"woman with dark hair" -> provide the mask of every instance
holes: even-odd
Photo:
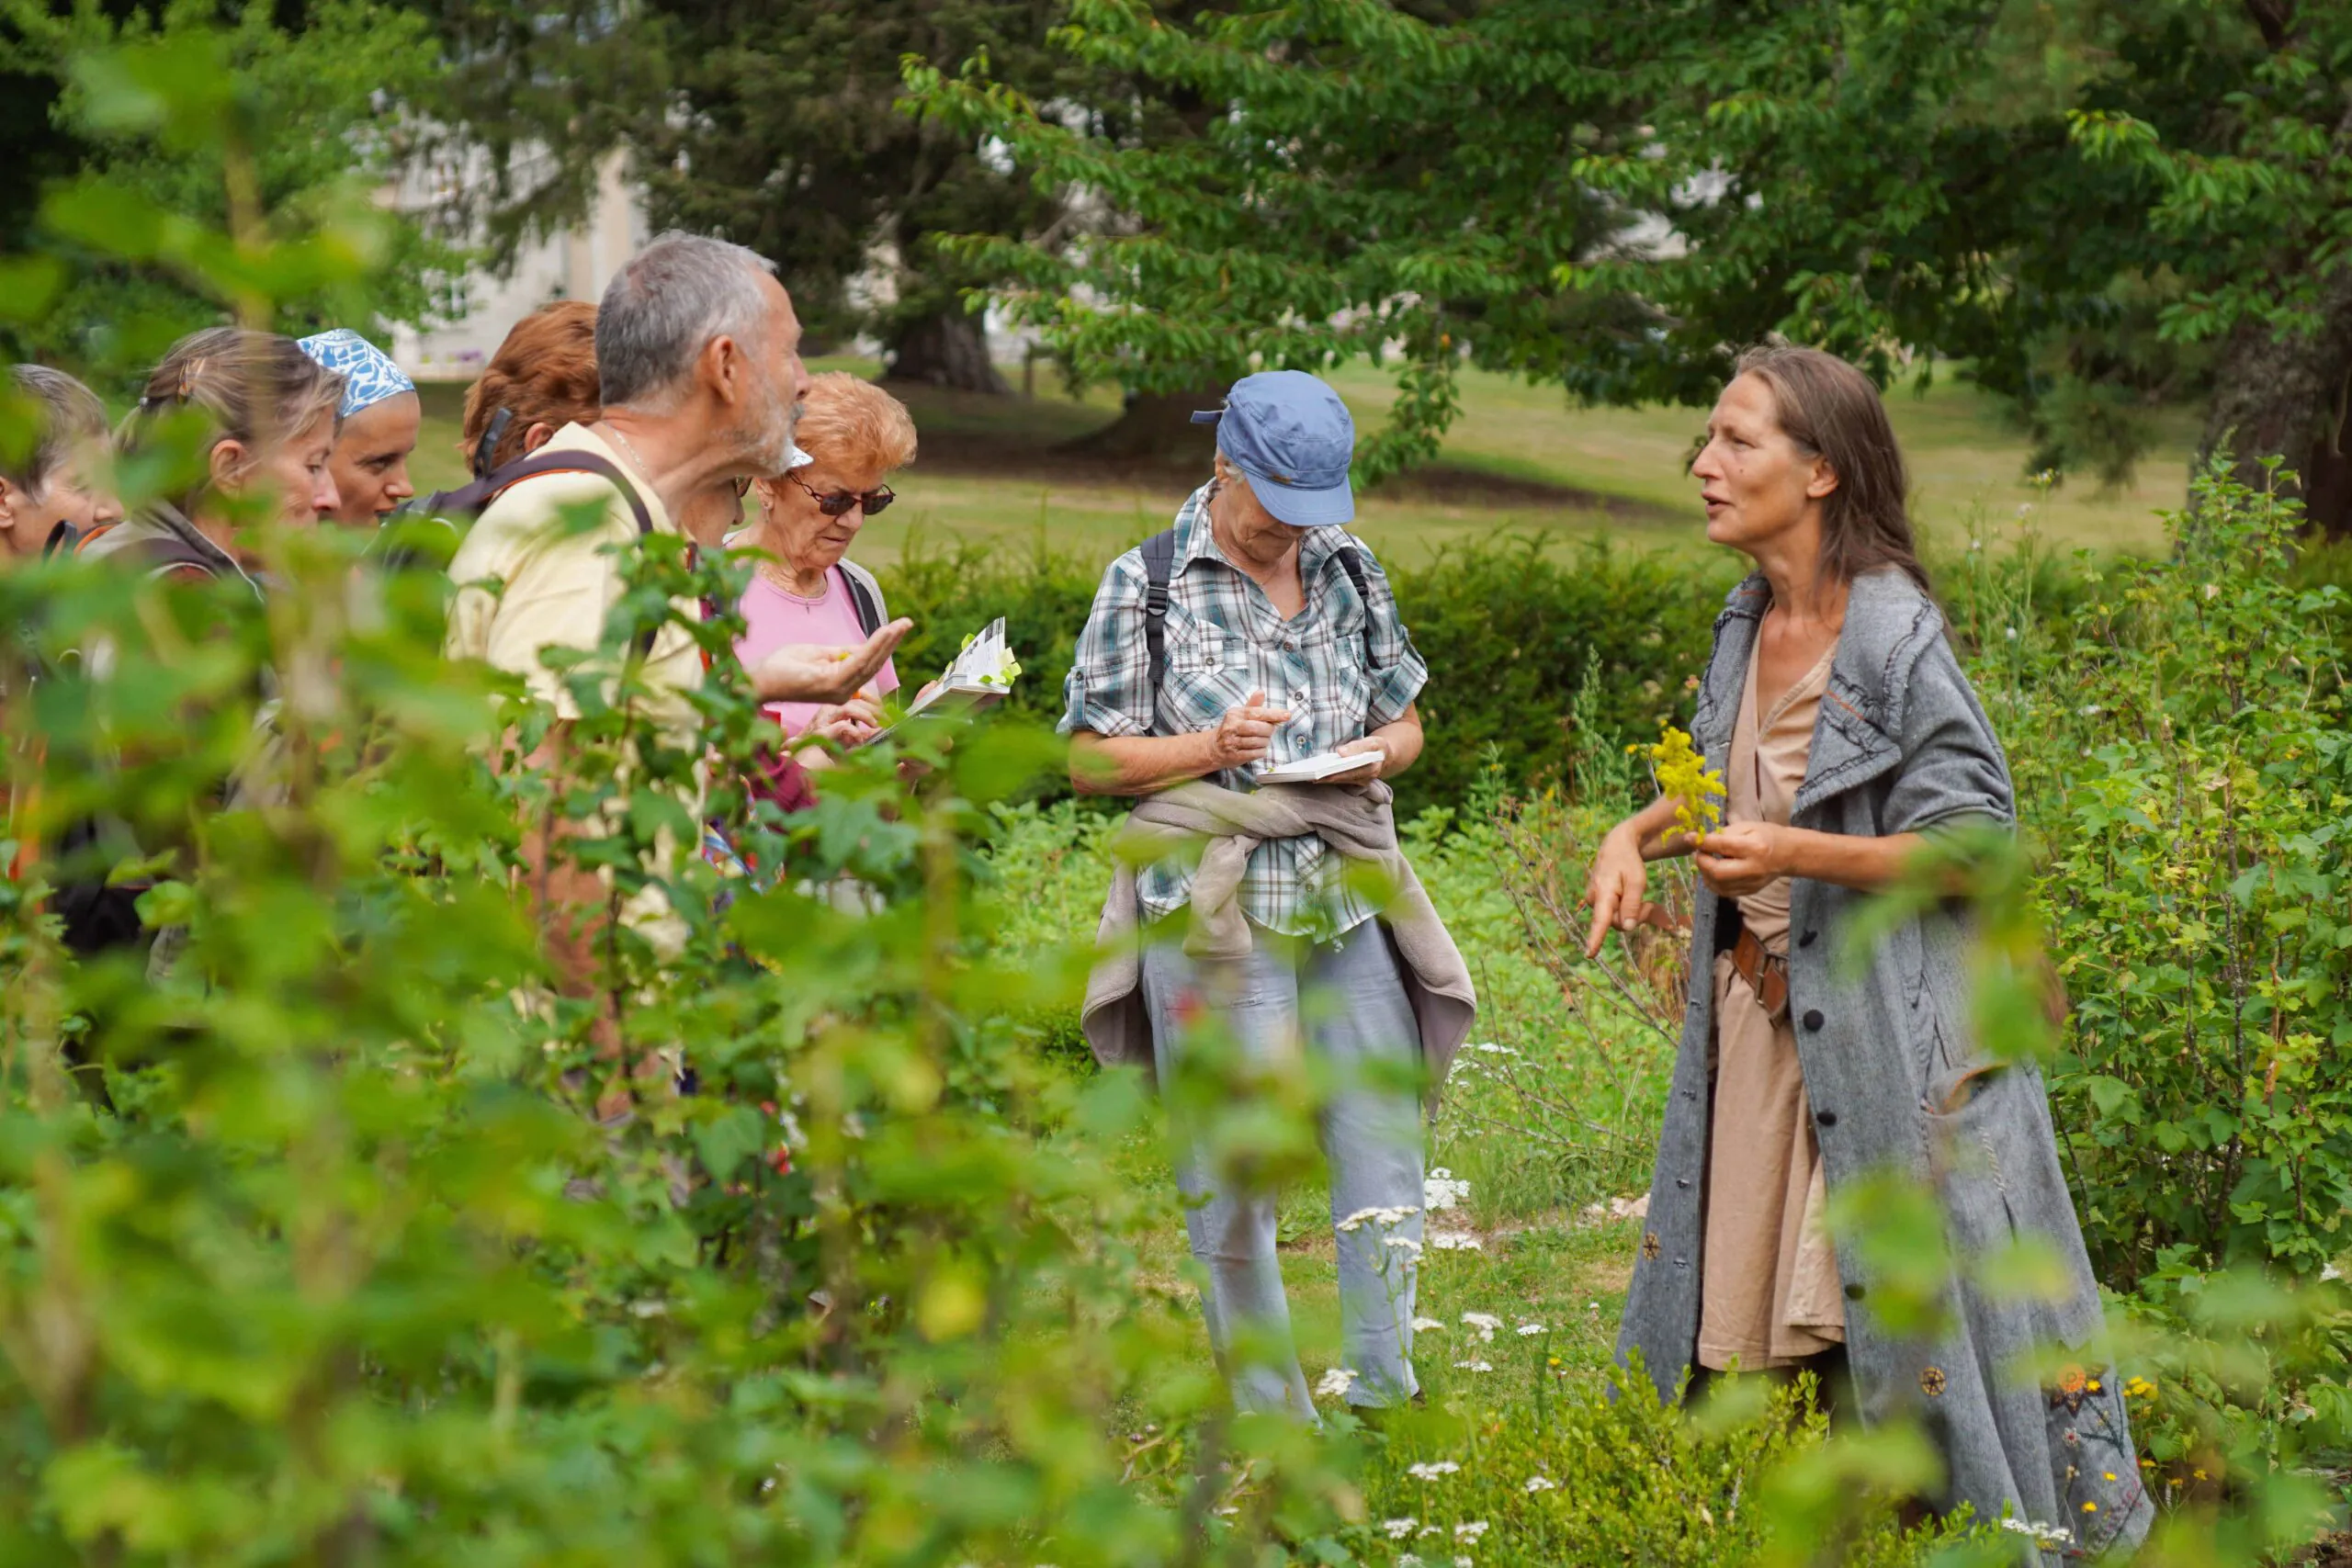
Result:
[[[1607,835],[1590,869],[1591,946],[1653,916],[1645,897],[1647,861],[1694,853],[1700,877],[1685,1025],[1619,1346],[1672,1398],[1688,1372],[1814,1370],[1865,1425],[1911,1413],[1941,1445],[1949,1473],[1941,1505],[2066,1533],[2081,1550],[2137,1541],[2151,1520],[2117,1377],[2094,1362],[2044,1387],[2020,1367],[2030,1352],[2088,1348],[2102,1315],[2037,1069],[1987,1053],[1972,1030],[1966,912],[1939,905],[1885,932],[1867,954],[1847,953],[1857,910],[1936,835],[1973,825],[2014,826],[2013,793],[2003,752],[1949,644],[1905,517],[1905,468],[1878,392],[1850,364],[1815,350],[1772,346],[1746,355],[1714,408],[1696,459],[1710,539],[1749,556],[1757,570],[1730,594],[1697,702],[1693,741],[1727,784],[1724,826],[1694,843],[1675,827],[1679,799],[1661,797]],[[1956,1276],[1933,1336],[1903,1335],[1872,1316],[1872,1281],[1856,1255],[1832,1247],[1822,1216],[1831,1194],[1887,1170],[1933,1184],[1962,1263],[2029,1235],[2064,1263],[2064,1290],[2037,1302],[1993,1298]]]

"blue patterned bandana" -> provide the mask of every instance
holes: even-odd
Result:
[[[299,340],[298,345],[304,354],[326,368],[343,375],[345,386],[338,416],[345,418],[399,394],[414,391],[414,385],[391,358],[352,330],[337,328]]]

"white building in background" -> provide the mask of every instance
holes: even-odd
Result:
[[[600,166],[594,201],[584,220],[573,228],[526,244],[518,252],[513,270],[504,276],[479,267],[465,278],[466,312],[461,318],[422,331],[402,325],[394,330],[390,352],[401,367],[417,380],[469,381],[478,376],[516,320],[541,307],[564,299],[599,299],[617,266],[650,237],[641,197],[625,178],[626,154],[616,151]],[[392,204],[412,210],[448,204],[458,194],[458,183],[480,171],[458,168],[454,163],[415,167],[390,192]]]
[[[477,378],[516,320],[546,305],[565,299],[598,300],[619,265],[652,237],[641,193],[627,177],[628,153],[616,149],[601,163],[591,209],[581,224],[522,246],[506,275],[478,265],[463,278],[464,315],[423,330],[401,324],[392,330],[389,350],[401,367],[417,380],[469,382]],[[477,152],[418,164],[379,194],[383,204],[413,213],[453,207],[468,186],[489,179],[482,153]],[[887,305],[895,298],[898,263],[894,248],[877,246],[865,272],[848,281],[847,297],[859,307]],[[993,304],[982,318],[994,356],[1001,364],[1019,364],[1037,337],[1034,330],[1011,323]],[[840,347],[870,357],[881,353],[878,342],[861,336]],[[527,153],[517,160],[516,183],[527,186],[535,175]]]

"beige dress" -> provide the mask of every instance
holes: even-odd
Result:
[[[1785,1017],[1776,1025],[1725,952],[1715,958],[1716,1059],[1705,1221],[1699,1362],[1704,1368],[1754,1370],[1788,1364],[1842,1344],[1844,1334],[1839,1277],[1824,1223],[1826,1188],[1792,1028]],[[1787,823],[1805,773],[1813,730],[1835,652],[1834,644],[1815,666],[1759,716],[1756,658],[1751,658],[1726,769],[1726,821]],[[1790,922],[1790,885],[1785,878],[1737,901],[1744,923],[1771,953],[1786,954]]]

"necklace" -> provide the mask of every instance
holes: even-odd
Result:
[[[830,571],[820,574],[820,587],[814,595],[805,592],[798,585],[798,572],[789,562],[776,558],[762,558],[756,563],[755,570],[762,579],[793,597],[802,599],[822,599],[830,591]]]
[[[605,421],[605,425],[620,443],[634,465],[650,486],[655,484],[654,477],[650,468],[628,438],[616,425]]]

